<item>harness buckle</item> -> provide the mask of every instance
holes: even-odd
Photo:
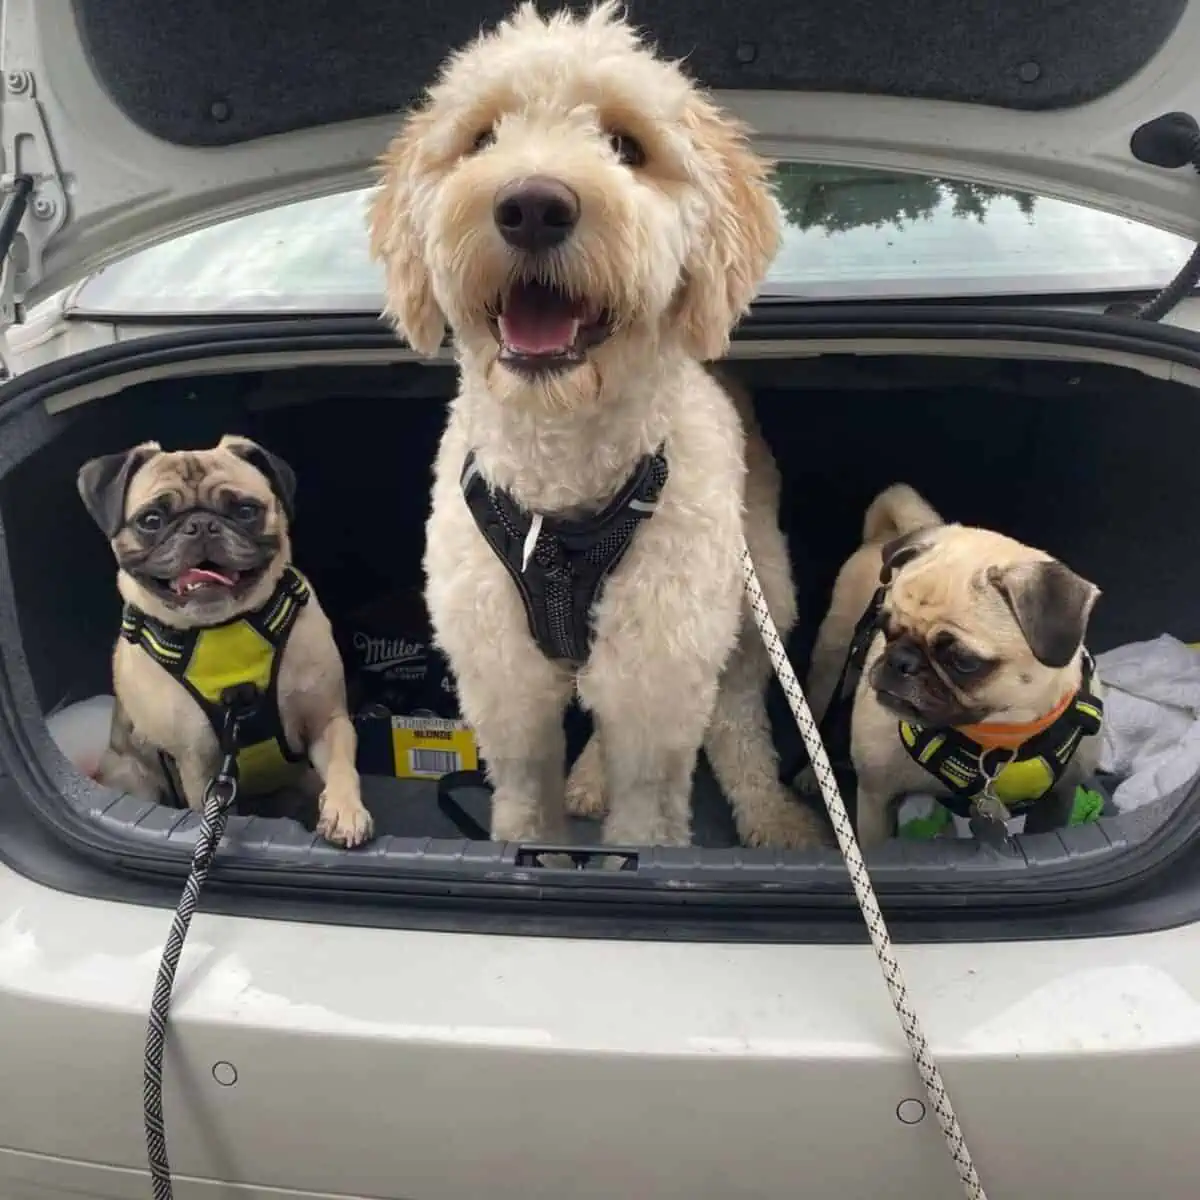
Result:
[[[238,768],[237,757],[240,725],[258,710],[263,695],[254,683],[239,683],[224,690],[221,695],[222,721],[219,737],[219,745],[222,755],[221,765],[206,787],[205,800],[217,798],[222,810],[230,809],[236,800],[238,791]]]
[[[237,738],[240,726],[257,712],[262,699],[262,693],[254,683],[239,683],[225,689],[221,694],[221,704],[223,716],[220,738],[221,749],[225,752],[236,751]]]

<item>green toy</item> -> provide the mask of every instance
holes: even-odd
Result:
[[[1105,799],[1102,794],[1079,784],[1075,791],[1072,809],[1068,825],[1079,825],[1098,820],[1103,814]]]

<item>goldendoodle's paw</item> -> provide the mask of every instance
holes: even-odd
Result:
[[[561,812],[549,811],[534,803],[521,792],[499,786],[493,793],[490,828],[491,841],[506,843],[521,843],[527,846],[548,845],[565,845],[569,842]]]
[[[828,845],[830,841],[829,831],[816,813],[806,804],[785,791],[776,795],[764,796],[745,819],[739,821],[739,831],[745,846],[790,849],[810,848]]]
[[[593,736],[571,770],[566,787],[566,809],[573,816],[592,819],[601,818],[606,811],[606,802],[602,764],[597,739]]]
[[[319,816],[317,826],[317,833],[331,843],[347,848],[353,848],[366,842],[373,836],[374,828],[373,819],[358,796],[339,795],[327,789],[321,793],[319,800]]]

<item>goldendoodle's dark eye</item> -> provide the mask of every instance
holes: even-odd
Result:
[[[484,150],[494,144],[495,140],[495,134],[493,129],[489,128],[479,132],[474,139],[472,145],[472,153],[476,153]]]
[[[626,134],[613,134],[610,139],[611,145],[619,160],[624,165],[636,168],[644,165],[646,161],[646,154],[641,144],[634,138]]]

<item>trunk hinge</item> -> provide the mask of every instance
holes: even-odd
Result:
[[[1189,165],[1200,174],[1200,124],[1189,113],[1175,112],[1166,114],[1147,122],[1134,131],[1130,141],[1131,155],[1142,163],[1167,169],[1176,169]],[[1107,314],[1127,316],[1157,322],[1167,315],[1200,284],[1200,243],[1198,243],[1186,263],[1165,288],[1145,304],[1115,303],[1105,310]]]
[[[0,103],[0,355],[8,372],[7,330],[23,318],[22,307],[27,290],[41,277],[43,253],[48,242],[65,225],[68,215],[67,194],[37,94],[35,77],[31,71],[8,69],[3,74],[3,97]]]

